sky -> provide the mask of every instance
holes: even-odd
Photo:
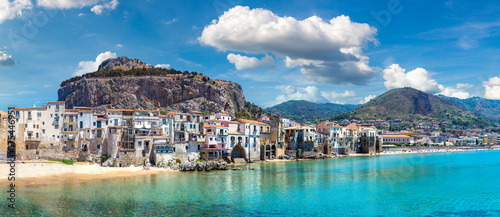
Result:
[[[306,100],[319,103],[361,104],[393,88],[411,87],[434,94],[440,94],[463,99],[476,96],[491,99],[500,99],[500,3],[496,1],[477,2],[453,0],[420,1],[410,0],[377,0],[315,1],[295,0],[281,1],[213,0],[209,1],[109,0],[0,0],[0,109],[4,110],[9,106],[40,106],[57,99],[57,93],[61,82],[73,76],[95,71],[104,59],[122,56],[139,59],[153,66],[200,72],[213,78],[236,82],[242,85],[246,99],[264,108],[290,100]]]

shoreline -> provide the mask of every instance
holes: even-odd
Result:
[[[67,183],[72,182],[74,183],[112,179],[145,176],[160,174],[176,173],[182,171],[169,169],[163,169],[152,167],[146,171],[141,167],[102,167],[98,164],[91,164],[84,162],[78,162],[73,165],[67,165],[60,162],[40,161],[28,161],[26,162],[16,162],[16,178],[15,182],[16,186],[43,185],[59,183]],[[469,149],[444,148],[434,150],[403,152],[404,151],[388,152],[383,152],[375,154],[361,154],[341,155],[333,158],[358,157],[376,156],[389,155],[422,154],[431,153],[446,153],[476,151],[487,151],[500,150],[499,148],[489,149]],[[295,162],[297,160],[278,159],[273,160],[261,161],[251,163],[228,164],[229,168],[260,163],[272,163]],[[7,185],[12,182],[7,180],[8,172],[3,172],[0,176],[0,185]],[[10,167],[9,164],[2,163],[0,166],[0,171],[8,171]],[[325,159],[299,159],[299,161],[304,161],[323,160]],[[324,158],[327,159],[334,159],[332,158]]]

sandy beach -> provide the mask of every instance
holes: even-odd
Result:
[[[154,168],[153,167],[146,171],[141,167],[125,167],[121,168],[111,167],[102,167],[97,164],[90,165],[86,162],[77,162],[73,165],[67,165],[59,162],[41,161],[30,161],[26,162],[16,162],[16,167],[15,182],[17,186],[30,185],[47,184],[65,182],[76,182],[97,180],[127,177],[151,175],[163,173],[168,173],[179,172],[175,170]],[[0,185],[10,183],[7,178],[10,165],[3,163],[0,166],[0,171],[5,171],[0,173]]]

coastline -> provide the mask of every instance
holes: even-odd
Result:
[[[83,162],[77,162],[73,165],[67,165],[59,162],[41,161],[29,161],[27,162],[16,162],[16,169],[15,182],[16,186],[39,185],[70,182],[82,182],[99,180],[153,175],[164,173],[174,173],[179,171],[175,170],[160,169],[151,166],[150,170],[146,171],[141,167],[122,167],[118,168],[114,167],[102,167],[97,164],[89,165],[89,163]],[[0,185],[7,185],[12,182],[7,180],[8,172],[2,172],[0,175]],[[0,171],[9,171],[10,168],[9,164],[4,164],[0,164]]]
[[[91,164],[84,162],[77,162],[73,165],[67,165],[59,162],[43,161],[29,161],[25,162],[16,162],[16,178],[15,182],[16,186],[41,185],[60,183],[64,183],[75,182],[73,183],[101,180],[142,176],[146,176],[159,174],[176,173],[181,171],[169,169],[163,169],[152,167],[146,171],[141,167],[102,167],[97,164]],[[379,153],[375,155],[361,154],[342,155],[335,158],[376,156],[387,155],[416,154],[457,152],[478,151],[483,151],[500,150],[499,148],[489,149],[469,149],[444,148],[432,150],[404,152],[405,151],[387,152]],[[275,159],[275,160],[259,161],[254,163],[273,163],[296,162],[296,160]],[[6,185],[12,182],[7,180],[8,174],[5,172],[0,175],[0,185]],[[9,171],[9,164],[2,163],[0,166],[0,171]],[[241,163],[237,164],[228,164],[230,168],[235,166],[252,165],[248,163]],[[301,161],[324,160],[322,159],[298,159]]]

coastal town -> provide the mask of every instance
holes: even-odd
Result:
[[[448,124],[435,121],[429,122],[413,122],[398,120],[345,120],[338,122],[325,121],[317,124],[300,124],[284,117],[275,122],[264,114],[256,120],[237,118],[227,114],[196,111],[185,112],[119,109],[101,109],[100,111],[90,107],[75,107],[67,109],[64,101],[54,101],[40,107],[9,108],[16,121],[15,153],[19,161],[56,159],[98,163],[116,167],[140,166],[147,162],[153,165],[163,165],[169,162],[224,161],[228,163],[241,163],[285,159],[315,159],[324,156],[371,155],[398,150],[409,151],[434,147],[459,147],[463,149],[474,147],[491,147],[500,143],[500,135],[496,126],[485,129],[459,129]],[[8,129],[7,112],[0,112],[0,160],[6,160],[8,146],[6,137]]]

